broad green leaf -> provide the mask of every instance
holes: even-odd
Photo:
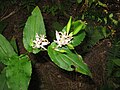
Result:
[[[73,39],[71,43],[74,47],[79,45],[84,39],[86,34],[85,33],[83,30],[81,33],[80,31],[77,35],[73,36]]]
[[[113,58],[113,62],[117,65],[120,66],[120,59],[119,58],[115,58],[114,60]]]
[[[68,35],[73,36],[72,43],[71,41],[71,45],[75,46],[74,47],[79,45],[83,40],[84,39],[86,34],[85,33],[85,32],[81,30],[85,29],[86,25],[85,22],[83,22],[79,20],[72,23],[72,31],[74,32],[70,32],[70,34]],[[65,26],[62,30],[64,33],[66,30],[67,26]]]
[[[46,32],[43,19],[41,12],[38,6],[33,10],[33,11],[31,16],[29,16],[25,26],[24,28],[23,35],[23,40],[24,46],[28,52],[32,52],[37,53],[41,50],[37,49],[34,50],[32,47],[33,43],[33,40],[35,40],[35,36],[37,32],[39,36],[40,35],[46,35]]]
[[[81,56],[73,53],[67,48],[62,48],[66,51],[68,52],[62,53],[60,52],[55,50],[56,46],[56,44],[54,44],[54,41],[48,48],[48,54],[53,62],[61,68],[67,70],[67,71],[71,71],[75,70],[77,72],[87,75],[91,76],[91,74],[89,68],[87,66],[84,62]]]
[[[24,56],[24,55],[19,57],[17,56],[11,57],[9,61],[7,68],[6,66],[6,71],[7,83],[9,87],[10,90],[28,90],[28,87],[31,75],[32,70],[31,63],[29,60],[28,56]]]
[[[81,0],[77,0],[78,3],[81,3],[83,1]]]
[[[66,25],[62,30],[62,32],[66,32]]]
[[[55,48],[55,50],[62,53],[66,53],[67,51],[65,49],[61,48]]]
[[[17,55],[14,50],[10,44],[4,36],[0,34],[0,62],[3,62],[1,63],[6,64],[9,58],[14,55]]]
[[[7,84],[6,74],[5,69],[0,73],[0,90],[9,90]]]
[[[72,23],[74,31],[73,30],[73,35],[75,35],[81,30],[85,29],[86,25],[85,22],[80,21],[82,20],[77,20],[79,21],[76,21]]]
[[[67,24],[66,29],[67,34],[68,36],[71,26],[72,18],[71,16]]]
[[[74,47],[77,46],[84,40],[85,36],[86,35],[84,31],[80,31],[75,35],[73,36],[73,35],[73,33],[72,31],[69,35],[74,37],[73,38],[71,43]],[[65,32],[66,26],[61,30],[64,32]]]

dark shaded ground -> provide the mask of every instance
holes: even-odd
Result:
[[[97,89],[99,90],[100,86],[104,84],[106,80],[105,73],[106,73],[105,71],[106,65],[105,67],[107,55],[107,50],[109,49],[110,45],[110,41],[107,39],[101,41],[88,52],[90,53],[85,54],[84,57],[85,62],[86,62],[91,70],[93,77],[92,79],[87,76],[82,75],[78,73],[72,72],[68,72],[63,70],[59,68],[51,62],[46,52],[43,52],[36,55],[32,54],[29,54],[30,57],[33,62],[33,70],[31,79],[29,87],[29,90],[97,90]],[[26,52],[23,46],[22,39],[22,37],[23,27],[20,27],[20,23],[26,20],[28,15],[28,13],[26,13],[26,10],[19,10],[18,12],[7,19],[5,21],[9,22],[8,23],[8,25],[3,33],[4,35],[7,39],[11,39],[14,36],[16,38],[18,45],[19,51],[20,53],[24,53]],[[52,30],[51,25],[51,21],[55,20],[53,19],[58,19],[58,17],[56,17],[52,16],[48,14],[43,13],[44,21],[45,19],[46,29],[48,30]],[[64,17],[59,17],[61,20],[60,22],[66,23]],[[9,13],[14,10],[15,7],[16,9],[16,6],[14,6],[9,10],[8,14]]]
[[[29,90],[95,90],[105,83],[105,68],[106,56],[107,50],[109,46],[109,40],[104,40],[92,49],[90,53],[86,54],[85,58],[84,56],[85,61],[88,65],[90,68],[93,75],[93,77],[91,80],[89,77],[85,76],[82,75],[74,72],[67,72],[63,70],[62,70],[55,65],[51,62],[50,61],[46,61],[44,57],[43,59],[41,54],[41,56],[39,55],[34,58],[37,61],[33,69],[33,73],[30,85]],[[48,56],[43,56],[46,57]]]

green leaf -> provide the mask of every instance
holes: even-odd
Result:
[[[86,34],[85,33],[83,30],[81,33],[80,31],[77,35],[73,36],[73,38],[72,43],[71,43],[74,47],[79,45],[84,39]]]
[[[118,23],[118,21],[113,18],[113,14],[112,12],[109,16],[109,17],[114,24],[117,25]]]
[[[74,49],[73,45],[69,43],[67,45],[69,49]]]
[[[98,0],[98,4],[103,7],[107,8],[107,5],[99,1]]]
[[[66,29],[67,34],[68,36],[71,26],[72,18],[71,16],[67,24]]]
[[[81,30],[85,29],[86,25],[85,22],[80,21],[82,20],[77,20],[79,21],[76,21],[72,23],[74,31],[73,30],[73,35],[75,35]]]
[[[89,48],[87,47],[92,47],[93,46],[98,42],[100,41],[98,40],[105,38],[104,36],[104,32],[101,30],[105,27],[101,26],[97,26],[93,27],[92,25],[94,24],[88,24],[85,30],[86,32],[87,39],[86,44],[84,47],[85,49],[84,50]]]
[[[66,26],[64,26],[64,29],[63,27],[62,32],[66,32]]]
[[[19,57],[17,56],[11,57],[9,61],[7,68],[6,66],[6,71],[7,83],[9,87],[10,90],[28,90],[28,87],[31,75],[32,70],[31,63],[29,60],[28,56],[23,55]]]
[[[84,39],[86,34],[84,34],[86,33],[82,30],[85,29],[86,25],[85,22],[80,21],[80,20],[76,21],[72,23],[72,28],[74,31],[69,34],[69,36],[73,36],[73,41],[72,39],[71,45],[73,45],[73,47],[78,46]],[[64,33],[66,30],[67,26],[65,26],[62,30]]]
[[[107,29],[106,31],[107,28],[104,26],[102,29],[103,36],[106,38],[107,36],[107,32],[106,34]]]
[[[113,58],[113,62],[117,65],[120,66],[120,59],[119,58],[115,58],[114,60]]]
[[[77,0],[78,3],[81,3],[83,1],[81,0]]]
[[[109,13],[109,18],[112,18],[113,17],[113,13],[111,13],[110,15]]]
[[[105,24],[107,24],[108,20],[107,21],[107,17],[103,17],[105,18],[103,19]]]
[[[9,90],[7,84],[6,74],[5,69],[1,72],[0,77],[0,90]]]
[[[17,55],[14,50],[10,44],[4,36],[0,34],[0,62],[3,62],[1,63],[5,64],[9,61],[7,60],[14,55]]]
[[[33,40],[35,40],[35,36],[37,32],[39,36],[40,35],[46,35],[46,32],[43,19],[41,12],[38,6],[33,10],[31,17],[30,15],[29,17],[24,28],[23,35],[23,40],[24,46],[28,52],[32,52],[37,53],[41,50],[37,49],[37,51],[35,48],[35,51],[32,47],[33,43]]]
[[[63,49],[68,52],[62,53],[60,52],[55,50],[55,49],[57,45],[53,42],[48,48],[48,54],[53,62],[61,68],[67,70],[67,71],[71,71],[75,70],[77,72],[87,75],[91,76],[90,70],[89,69],[85,63],[84,62],[81,56],[73,53],[67,48],[61,48]],[[72,67],[73,65],[74,67],[75,68]]]

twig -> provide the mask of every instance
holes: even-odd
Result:
[[[17,12],[13,11],[11,13],[1,19],[0,21],[2,21],[8,18]]]

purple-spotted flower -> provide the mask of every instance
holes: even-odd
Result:
[[[45,50],[47,49],[43,46],[49,45],[47,44],[51,43],[46,39],[45,40],[45,35],[41,35],[39,36],[36,32],[35,40],[33,40],[33,46],[31,47],[36,48],[41,48]]]
[[[73,37],[66,34],[68,33],[64,32],[60,32],[56,31],[56,40],[53,41],[59,45],[56,47],[63,47],[61,46],[66,45],[70,43]]]

